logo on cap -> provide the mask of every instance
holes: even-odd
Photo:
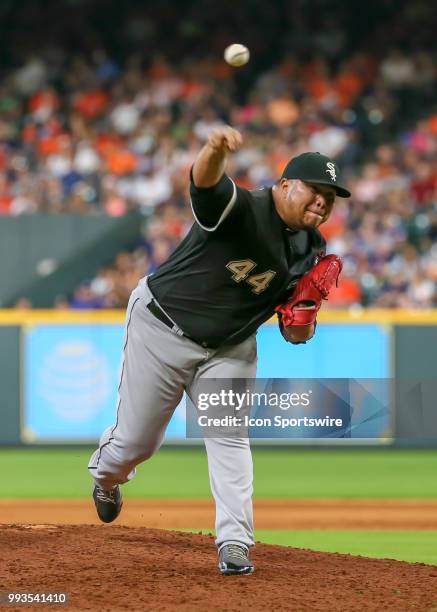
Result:
[[[330,174],[331,180],[334,181],[336,180],[336,172],[335,165],[331,162],[327,162],[327,166],[326,173]]]

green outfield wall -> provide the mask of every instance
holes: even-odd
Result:
[[[35,307],[42,308],[51,306],[57,296],[72,291],[83,279],[85,269],[91,279],[100,267],[112,261],[119,252],[135,245],[139,240],[143,218],[139,211],[132,211],[122,217],[112,217],[102,214],[83,217],[79,215],[22,215],[18,217],[0,217],[0,242],[3,252],[8,254],[0,260],[0,307],[13,306],[20,297],[29,298]]]
[[[0,379],[1,387],[0,412],[1,416],[0,429],[0,444],[16,444],[20,442],[20,389],[21,385],[20,380],[20,326],[0,326]]]

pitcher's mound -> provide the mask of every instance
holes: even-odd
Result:
[[[418,564],[315,552],[258,543],[251,554],[257,570],[250,576],[228,577],[219,575],[213,536],[109,525],[94,526],[14,525],[0,525],[0,583],[2,591],[35,593],[60,592],[68,594],[66,610],[119,611],[167,610],[202,611],[214,610],[301,611],[378,611],[437,610],[437,567]],[[27,610],[62,609],[58,605],[45,606],[25,605]]]

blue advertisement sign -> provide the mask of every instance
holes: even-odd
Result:
[[[26,332],[24,344],[24,410],[22,426],[23,441],[57,442],[61,441],[80,442],[97,440],[104,429],[114,423],[118,398],[117,393],[123,344],[123,326],[119,324],[64,324],[60,325],[36,325]],[[265,325],[258,331],[258,348],[259,362],[257,376],[263,378],[383,378],[389,377],[389,344],[387,331],[380,325],[335,324],[331,325],[319,325],[315,338],[305,345],[293,346],[283,340],[276,325]],[[185,422],[185,399],[176,410],[168,426],[166,440],[186,439]]]
[[[72,441],[97,439],[103,430],[110,425],[115,414],[123,337],[123,327],[119,325],[38,325],[27,332],[25,342],[25,403],[23,436],[26,441],[41,440],[68,440]]]
[[[258,378],[370,378],[386,378],[390,377],[389,364],[389,333],[386,327],[376,324],[340,324],[318,325],[315,336],[306,344],[295,345],[285,342],[278,330],[277,325],[263,325],[258,334]]]

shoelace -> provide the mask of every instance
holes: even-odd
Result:
[[[97,490],[96,495],[99,500],[100,501],[108,503],[112,503],[114,504],[116,503],[115,496],[115,489],[107,491],[104,490],[100,488],[97,488]]]
[[[244,560],[247,559],[247,554],[245,550],[241,547],[237,545],[230,544],[226,547],[230,557],[231,556],[235,558],[242,559]]]

